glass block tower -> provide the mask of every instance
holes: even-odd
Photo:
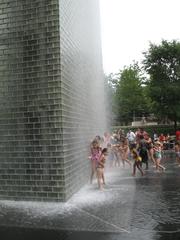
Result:
[[[86,183],[89,175],[88,145],[94,135],[104,132],[105,126],[105,104],[102,64],[98,0],[0,0],[0,7],[0,199],[30,200],[45,201],[64,201],[68,199]]]

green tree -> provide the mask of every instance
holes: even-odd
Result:
[[[127,124],[133,120],[133,115],[140,116],[147,113],[147,104],[146,99],[144,95],[145,91],[143,89],[143,83],[144,79],[141,73],[141,71],[137,63],[134,63],[134,64],[124,68],[117,76],[116,81],[112,81],[115,85],[114,102],[114,110],[116,115],[117,121],[118,122]]]
[[[145,58],[143,62],[145,69],[150,77],[147,82],[149,95],[152,100],[152,104],[155,114],[162,119],[168,119],[175,122],[174,123],[176,129],[177,121],[180,121],[180,43],[174,40],[170,42],[163,40],[160,45],[156,45],[151,43],[148,51],[144,53]]]

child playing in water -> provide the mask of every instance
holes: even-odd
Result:
[[[161,143],[157,141],[156,143],[155,141],[154,150],[154,158],[156,162],[156,169],[158,172],[161,168],[162,171],[165,171],[165,167],[160,164],[162,157],[162,147]]]
[[[156,167],[156,162],[154,158],[154,151],[153,146],[154,148],[153,143],[153,142],[150,136],[148,134],[146,135],[145,135],[144,139],[145,139],[148,152],[149,157],[153,163],[153,167]]]
[[[98,186],[100,190],[103,190],[103,184],[105,184],[104,171],[105,163],[108,152],[108,149],[106,148],[104,148],[97,163],[97,174]]]
[[[135,176],[136,174],[136,169],[137,167],[143,177],[144,173],[141,166],[141,162],[142,160],[138,153],[137,149],[134,147],[133,147],[131,151],[133,159],[134,159],[133,170],[133,174],[131,175]]]
[[[92,141],[91,146],[91,157],[90,155],[91,163],[91,173],[90,182],[92,185],[93,177],[96,172],[97,163],[101,154],[101,148],[98,141],[96,139]]]
[[[148,170],[148,154],[147,145],[145,140],[143,136],[142,140],[141,138],[140,141],[138,145],[138,151],[140,156],[142,160],[142,164],[143,162],[146,166],[146,170]]]
[[[131,167],[131,163],[129,159],[128,158],[129,148],[127,139],[124,138],[120,147],[121,153],[121,160],[122,158],[123,167],[125,167],[125,162],[127,162]]]

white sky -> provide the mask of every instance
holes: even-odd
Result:
[[[104,71],[106,74],[111,73],[117,73],[119,69],[123,69],[125,65],[129,66],[134,60],[140,62],[143,58],[142,52],[148,50],[149,42],[156,43],[160,43],[162,39],[169,40],[175,39],[180,40],[180,0],[100,0],[101,19],[102,41],[103,61]]]

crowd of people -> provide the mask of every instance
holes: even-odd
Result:
[[[124,168],[126,164],[130,167],[133,176],[136,176],[137,169],[143,177],[148,169],[149,171],[149,162],[151,162],[156,172],[164,172],[166,168],[162,165],[161,161],[164,156],[164,151],[168,149],[172,149],[176,154],[176,162],[180,168],[180,128],[176,132],[176,141],[172,143],[170,135],[168,134],[165,136],[162,132],[159,136],[155,133],[152,138],[143,128],[139,128],[135,133],[130,129],[126,135],[123,130],[120,129],[112,134],[105,132],[103,136],[104,137],[96,136],[91,143],[90,148],[91,172],[90,181],[92,184],[94,176],[96,177],[99,189],[102,190],[105,183],[104,170],[107,159],[109,167],[118,167],[122,166]]]

